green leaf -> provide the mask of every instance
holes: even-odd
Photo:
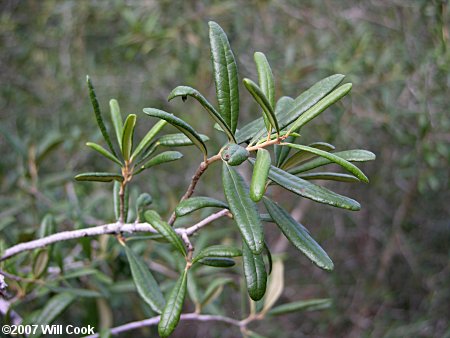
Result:
[[[234,247],[222,245],[214,245],[206,248],[200,251],[200,253],[193,259],[192,263],[198,262],[200,260],[207,257],[215,257],[228,258],[240,256],[242,255],[242,251],[239,249]]]
[[[254,202],[250,199],[248,187],[243,178],[239,175],[237,171],[223,162],[222,176],[224,193],[235,221],[242,235],[244,240],[254,254],[260,254],[263,248],[263,231],[261,222]]]
[[[214,257],[209,257],[201,259],[198,262],[201,264],[214,267],[226,268],[231,267],[235,265],[235,261],[234,260],[230,258]]]
[[[297,165],[312,158],[318,156],[310,152],[299,150],[286,161],[281,167],[281,168],[285,170],[289,168]],[[317,142],[310,144],[307,146],[311,147],[326,151],[330,151],[335,149],[336,148],[332,145],[325,142]],[[281,147],[285,147],[289,149],[289,148],[291,148],[284,145],[279,146]],[[293,143],[291,142],[286,140],[284,143]]]
[[[297,176],[299,177],[306,180],[329,180],[345,182],[360,182],[360,180],[354,176],[352,175],[340,173],[328,172],[316,172],[312,173],[308,173],[300,174]]]
[[[330,307],[332,303],[331,299],[314,299],[299,301],[294,302],[280,305],[271,309],[268,313],[270,315],[283,315],[289,313],[297,312],[302,311],[309,311],[320,310],[325,309]]]
[[[160,314],[162,312],[165,305],[165,300],[157,283],[150,271],[148,267],[145,263],[140,257],[136,256],[134,252],[128,247],[124,246],[127,257],[129,262],[132,275],[135,284],[137,289],[138,293],[145,302],[156,312]]]
[[[41,325],[48,325],[52,323],[76,298],[74,295],[67,293],[62,293],[52,297],[49,301],[48,301],[44,307],[39,313],[32,324],[37,323]],[[36,333],[28,336],[36,338],[39,337],[43,334],[39,328]]]
[[[278,123],[275,113],[270,103],[266,97],[263,92],[258,86],[258,85],[251,80],[246,78],[244,78],[243,82],[245,87],[250,93],[263,110],[263,114],[266,127],[267,131],[271,132],[272,128],[276,128],[275,129],[278,134],[280,130]]]
[[[354,175],[359,179],[364,182],[368,183],[369,181],[365,174],[357,167],[353,164],[345,160],[340,157],[333,154],[316,148],[301,145],[297,144],[283,143],[282,144],[293,148],[311,153],[320,156],[329,160],[339,165]]]
[[[254,59],[257,69],[259,82],[259,86],[273,109],[275,106],[275,87],[274,83],[273,74],[270,66],[265,55],[261,52],[255,52],[254,55]]]
[[[98,101],[97,100],[94,88],[89,76],[87,76],[87,83],[89,91],[89,95],[96,119],[99,128],[101,132],[103,137],[108,145],[109,148],[114,156],[117,157],[117,155],[113,147],[110,137],[108,133],[102,117]]]
[[[132,161],[138,157],[148,146],[152,141],[155,137],[167,123],[166,121],[162,120],[157,123],[151,128],[138,145],[131,156],[131,161]]]
[[[158,332],[161,338],[165,338],[169,336],[175,329],[179,322],[182,309],[186,294],[187,276],[187,270],[183,270],[182,274],[173,288],[170,293],[165,307],[161,315],[160,321],[158,325]]]
[[[248,150],[245,148],[237,144],[232,143],[228,143],[222,150],[220,154],[223,161],[232,166],[236,166],[244,162],[248,158],[250,154]]]
[[[46,157],[60,145],[64,142],[64,138],[58,133],[52,132],[50,132],[45,138],[43,142],[40,143],[36,151],[36,164],[40,164]]]
[[[296,194],[315,201],[337,207],[354,211],[360,210],[360,204],[356,201],[348,197],[340,195],[320,186],[314,184],[291,174],[281,169],[271,166],[269,173],[269,178],[279,185]],[[254,159],[248,159],[253,163],[254,163]]]
[[[310,235],[306,228],[293,219],[291,215],[277,204],[269,199],[264,197],[264,203],[267,210],[275,222],[286,237],[295,247],[301,251],[313,262],[318,266],[326,270],[333,270],[334,266],[333,263],[326,253],[314,239]]]
[[[124,125],[122,139],[122,153],[125,161],[129,161],[131,153],[133,145],[133,140],[134,130],[136,122],[136,115],[134,114],[130,114],[127,118]]]
[[[96,151],[105,157],[121,166],[123,165],[117,157],[116,157],[104,148],[101,146],[95,143],[91,142],[87,142],[86,145],[92,149]]]
[[[111,99],[109,103],[110,107],[111,120],[112,120],[116,135],[120,148],[121,150],[122,148],[122,143],[123,127],[123,123],[119,105],[117,100],[115,99]]]
[[[253,201],[257,202],[261,200],[265,193],[267,180],[271,164],[271,159],[269,151],[263,148],[259,148],[257,152],[256,163],[255,161],[250,188],[250,196]]]
[[[207,100],[204,96],[195,89],[187,86],[178,86],[170,93],[168,99],[169,101],[176,97],[181,96],[183,97],[190,96],[196,99],[207,111],[216,123],[220,126],[223,131],[227,134],[229,141],[236,142],[233,133],[228,126],[227,122],[223,118],[217,111]]]
[[[101,172],[87,172],[89,173],[84,173],[76,175],[75,178],[78,181],[89,181],[106,182],[110,182],[114,180],[121,182],[123,181],[123,177],[121,175],[113,173]]]
[[[178,129],[184,134],[201,150],[205,157],[207,156],[207,151],[206,146],[200,136],[191,126],[181,119],[173,115],[161,110],[153,108],[144,108],[144,113],[150,116],[159,118],[165,120],[174,126]]]
[[[284,147],[276,144],[275,146],[274,144],[274,151],[276,162],[276,166],[281,168],[283,164],[288,156],[290,151],[290,147]],[[285,140],[285,142],[290,143],[294,143],[297,136],[292,135],[292,132]]]
[[[200,196],[202,197],[192,197],[184,200],[179,203],[175,210],[176,215],[179,217],[186,215],[201,208],[212,207],[224,208],[228,209],[228,205],[226,203],[213,198]]]
[[[144,170],[154,166],[169,162],[175,161],[183,157],[183,154],[177,151],[165,151],[155,156],[141,166],[139,168],[134,174],[136,175]]]
[[[237,67],[234,56],[231,49],[226,35],[222,28],[216,23],[210,20],[209,25],[209,34],[211,50],[211,55],[213,67],[217,98],[220,113],[232,132],[235,133],[237,125],[239,112],[239,100],[238,77]]]
[[[345,76],[340,74],[335,74],[320,81],[297,97],[292,103],[289,109],[284,109],[288,107],[283,105],[282,109],[275,110],[280,130],[286,127],[294,121],[307,110],[313,106],[334,89],[343,80]],[[237,143],[241,143],[249,140],[257,133],[264,129],[264,122],[262,116],[261,118],[251,122],[240,129],[236,134]],[[286,98],[282,101],[288,102]]]
[[[266,290],[267,278],[267,273],[265,267],[263,256],[262,254],[254,254],[246,244],[244,241],[242,244],[243,260],[243,264],[245,279],[249,296],[255,301],[260,300],[264,295]]]
[[[47,269],[49,261],[49,250],[46,248],[37,251],[34,258],[33,265],[33,270],[32,268],[34,278],[37,279],[42,276],[42,275]]]
[[[136,208],[137,222],[144,221],[144,213],[148,207],[152,204],[153,200],[150,194],[146,193],[141,193],[143,194],[140,194],[136,201]]]
[[[352,87],[352,83],[348,83],[339,87],[322,99],[316,104],[300,115],[290,128],[290,130],[297,130],[321,113],[334,103],[338,101],[349,93]]]
[[[173,246],[176,249],[184,256],[186,256],[186,249],[184,243],[178,235],[170,225],[161,219],[159,215],[153,210],[149,210],[144,213],[144,219],[154,228],[170,242]]]
[[[189,146],[194,144],[187,136],[181,133],[176,133],[178,134],[168,134],[163,136],[159,139],[157,143],[160,145],[170,147],[185,146]],[[199,134],[203,142],[209,141],[209,137],[205,135],[201,134]]]
[[[204,307],[210,303],[222,293],[224,285],[233,283],[233,280],[230,278],[215,278],[208,286],[202,298],[201,305],[201,307]]]
[[[272,255],[269,249],[269,248],[265,242],[264,247],[264,252],[266,253],[268,262],[268,266],[269,266],[268,270],[268,274],[270,275],[272,271],[273,263]],[[271,221],[273,221],[272,219]]]
[[[129,201],[129,185],[125,185],[124,190],[124,196],[123,221],[124,222],[126,223],[128,219]]]
[[[121,183],[117,181],[114,181],[113,192],[113,204],[115,216],[115,220],[118,221],[120,220],[120,189]]]
[[[371,151],[356,149],[354,150],[350,150],[332,153],[336,156],[338,156],[343,159],[350,162],[363,162],[373,160],[377,157]],[[289,170],[289,172],[293,174],[298,174],[322,166],[332,163],[334,162],[330,160],[325,158],[315,158],[295,168]]]

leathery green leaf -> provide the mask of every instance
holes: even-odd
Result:
[[[176,133],[178,134],[167,134],[159,138],[158,142],[158,145],[170,147],[185,146],[189,146],[194,144],[187,136],[181,133]],[[203,142],[207,142],[209,139],[209,137],[205,135],[201,134],[199,134],[199,135]]]
[[[232,143],[228,143],[222,150],[220,154],[223,161],[227,162],[227,164],[232,166],[236,166],[242,163],[249,157],[250,153],[247,149],[237,144]]]
[[[123,123],[119,105],[117,100],[112,98],[109,102],[110,108],[111,120],[112,120],[116,135],[120,148],[121,150],[122,148],[122,143],[123,127]]]
[[[127,257],[129,262],[132,275],[135,284],[137,289],[138,293],[145,302],[156,312],[160,314],[162,312],[165,305],[165,300],[161,291],[156,281],[150,271],[148,267],[143,260],[139,257],[128,247],[124,246]]]
[[[316,104],[303,113],[298,118],[293,124],[289,130],[297,130],[321,113],[326,109],[333,104],[338,101],[349,93],[352,87],[352,83],[348,83],[343,85],[332,91],[332,92],[322,99]]]
[[[231,267],[235,265],[235,261],[234,260],[230,258],[216,257],[208,257],[206,258],[200,259],[198,262],[201,264],[214,267],[219,267],[224,268]]]
[[[133,145],[134,127],[135,129],[136,119],[136,115],[134,114],[129,114],[124,124],[124,126],[122,138],[122,154],[125,161],[129,161],[131,153]]]
[[[105,157],[121,166],[123,165],[117,157],[116,157],[104,148],[101,146],[95,143],[91,142],[87,142],[86,145],[92,149],[96,151]]]
[[[249,296],[255,301],[260,300],[264,295],[266,290],[267,278],[267,274],[262,254],[254,254],[246,244],[244,241],[242,246],[243,258],[243,264],[245,279]]]
[[[287,160],[286,161],[281,167],[281,168],[285,170],[289,168],[297,165],[314,157],[318,156],[318,155],[305,151],[299,150]],[[324,142],[316,142],[311,144],[307,146],[311,147],[326,151],[331,151],[335,149],[336,148],[332,145],[328,143]],[[287,140],[286,139],[284,143],[294,143]],[[284,146],[289,149],[290,147]]]
[[[186,294],[187,278],[187,270],[183,270],[182,274],[171,291],[168,298],[166,305],[161,315],[160,321],[158,325],[158,332],[160,337],[164,338],[169,336],[175,329],[179,322],[182,309]]]
[[[339,165],[354,175],[359,179],[364,182],[368,183],[369,181],[365,174],[357,167],[353,164],[347,161],[340,157],[333,154],[316,148],[301,145],[297,144],[283,143],[282,144],[293,148],[311,153],[325,158]]]
[[[244,180],[235,169],[223,162],[222,176],[224,193],[235,221],[242,235],[244,240],[254,254],[260,254],[263,248],[263,229],[255,204],[249,197],[249,190]]]
[[[144,137],[138,145],[134,151],[131,157],[131,161],[132,161],[138,157],[148,146],[153,140],[155,137],[167,123],[165,120],[161,120],[152,127]]]
[[[272,181],[286,189],[296,194],[318,202],[349,210],[355,211],[360,210],[360,204],[356,201],[348,197],[340,195],[325,188],[314,184],[291,174],[281,169],[271,166],[269,173],[269,177]],[[252,158],[250,161],[254,163]]]
[[[273,308],[267,313],[270,315],[282,315],[288,313],[303,311],[309,311],[320,310],[325,309],[330,307],[332,303],[331,299],[328,298],[324,299],[314,299],[298,301],[281,305]]]
[[[323,98],[341,83],[345,76],[340,74],[335,74],[318,82],[297,97],[291,104],[291,106],[283,106],[283,108],[290,108],[288,109],[275,109],[276,114],[280,129],[282,129],[288,126],[307,110],[313,106]],[[251,122],[240,129],[236,134],[237,143],[241,143],[249,140],[254,137],[254,135],[264,129],[264,122],[262,116],[261,118]]]
[[[123,177],[121,175],[113,173],[101,172],[87,172],[89,173],[84,173],[76,175],[75,178],[78,181],[89,181],[106,182],[110,182],[114,180],[119,181],[119,182],[123,181]]]
[[[307,173],[299,174],[298,177],[299,177],[306,180],[330,180],[344,182],[360,182],[360,180],[356,177],[352,175],[340,173],[328,172],[316,172],[312,173]]]
[[[253,201],[257,202],[261,200],[265,193],[267,180],[271,164],[271,159],[269,151],[263,148],[259,148],[257,152],[256,160],[254,166],[250,188],[250,196]]]
[[[184,256],[186,256],[186,249],[184,243],[178,235],[170,225],[161,219],[159,215],[153,210],[149,210],[144,213],[144,219],[154,228],[170,242],[174,247],[176,249]]]
[[[254,52],[254,59],[256,66],[258,74],[259,86],[267,98],[273,109],[275,106],[275,88],[273,74],[270,66],[265,55],[261,52]]]
[[[121,184],[119,181],[115,181],[114,183],[113,190],[113,204],[116,222],[120,220],[120,188]]]
[[[377,157],[372,152],[365,150],[355,149],[353,150],[349,150],[338,152],[333,153],[334,155],[339,157],[347,161],[352,162],[363,162],[373,160]],[[293,174],[298,174],[322,166],[332,163],[334,162],[330,160],[322,157],[320,158],[316,158],[309,161],[299,166],[289,170],[289,172]]]
[[[200,136],[191,126],[181,119],[171,114],[161,110],[153,108],[145,108],[144,111],[147,115],[159,118],[165,120],[181,131],[184,134],[201,150],[205,157],[207,156],[207,150],[206,146],[204,142]]]
[[[293,219],[291,215],[277,204],[269,199],[264,197],[264,203],[267,210],[275,222],[286,237],[295,247],[301,251],[314,263],[321,268],[327,270],[332,270],[334,267],[333,263],[326,253],[303,226]]]
[[[239,100],[238,77],[237,66],[227,37],[224,31],[216,22],[209,21],[209,34],[212,60],[216,92],[220,113],[234,135],[236,130],[239,112]]]
[[[112,144],[110,137],[108,133],[102,117],[98,101],[97,100],[95,90],[89,76],[87,76],[87,83],[89,91],[89,95],[96,119],[99,128],[101,132],[103,137],[108,145],[110,149],[112,154],[117,157],[117,155]]]
[[[263,110],[264,118],[267,131],[270,132],[272,128],[276,128],[275,129],[278,134],[280,130],[276,116],[272,106],[266,97],[263,92],[256,83],[249,79],[245,78],[243,81],[244,85],[253,97]]]
[[[183,154],[177,151],[165,151],[155,156],[148,161],[144,164],[140,166],[138,170],[134,173],[135,175],[143,171],[144,170],[154,166],[169,162],[175,161],[183,157]]]
[[[242,255],[242,251],[239,249],[235,247],[228,246],[222,245],[214,245],[206,248],[200,251],[200,253],[193,259],[193,263],[197,262],[202,259],[208,257],[215,257],[228,258],[240,256]]]
[[[175,97],[181,96],[182,97],[190,96],[196,99],[207,111],[216,123],[220,126],[223,131],[227,134],[229,141],[236,142],[236,141],[232,132],[223,118],[204,96],[195,89],[191,87],[187,86],[178,86],[170,93],[168,99],[169,101]]]
[[[186,215],[201,208],[212,207],[224,208],[228,209],[228,205],[226,203],[210,197],[199,196],[197,197],[192,197],[184,200],[179,203],[175,210],[176,215],[179,217]]]

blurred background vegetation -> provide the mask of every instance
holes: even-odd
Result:
[[[208,41],[208,20],[217,21],[228,34],[242,77],[257,78],[252,55],[257,50],[266,53],[275,75],[277,95],[295,96],[322,78],[335,73],[344,73],[353,85],[352,96],[323,114],[304,131],[302,143],[324,140],[341,149],[363,148],[375,152],[378,159],[362,167],[371,179],[370,185],[330,184],[332,188],[361,202],[363,211],[353,213],[294,199],[287,193],[277,191],[284,203],[311,231],[335,262],[335,272],[322,272],[268,229],[268,243],[276,252],[286,251],[286,287],[281,298],[284,302],[315,297],[332,297],[335,305],[329,310],[285,316],[255,324],[254,329],[270,337],[373,337],[449,337],[450,272],[449,259],[450,227],[449,190],[450,134],[450,96],[449,9],[447,1],[414,0],[342,1],[317,0],[241,1],[31,1],[3,0],[0,4],[0,154],[0,238],[5,247],[37,237],[43,216],[53,214],[58,231],[101,224],[113,220],[111,190],[100,184],[74,183],[73,176],[80,171],[108,170],[97,155],[84,147],[85,141],[100,141],[101,136],[96,128],[85,85],[86,73],[92,77],[103,112],[107,113],[109,98],[117,98],[124,113],[138,113],[139,135],[143,135],[155,122],[143,117],[142,107],[156,107],[181,115],[201,132],[212,136],[208,146],[216,150],[224,140],[194,101],[167,103],[167,95],[176,85],[192,85],[212,100],[214,91]],[[90,261],[97,270],[95,277],[67,282],[67,286],[94,290],[101,295],[87,294],[65,312],[61,322],[113,326],[150,315],[127,284],[128,267],[117,245],[104,238],[64,243],[49,267],[70,265],[90,267]],[[145,177],[130,193],[151,192],[159,211],[167,214],[179,199],[202,156],[196,150],[185,148],[185,158],[176,165],[161,167]],[[52,291],[12,282],[10,292],[35,290],[16,303],[15,310],[24,317],[41,308]],[[235,336],[239,333],[221,324],[198,324],[181,323],[177,337]],[[210,310],[240,317],[240,295],[229,285],[212,305]],[[223,199],[216,182],[219,168],[213,168],[199,187],[199,192]],[[260,113],[248,94],[242,89],[241,124]],[[22,275],[30,272],[22,269],[33,259],[25,255],[3,269]],[[217,238],[235,236],[224,230]]]

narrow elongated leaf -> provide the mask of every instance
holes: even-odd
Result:
[[[116,157],[104,148],[101,146],[95,143],[91,142],[87,142],[86,145],[92,149],[96,151],[105,157],[121,166],[123,165],[117,157]]]
[[[89,76],[87,76],[87,83],[89,91],[89,95],[96,119],[99,128],[102,134],[102,135],[111,151],[112,154],[117,157],[117,155],[113,147],[110,137],[108,133],[102,117],[100,109],[99,104],[96,97],[95,90]]]
[[[270,66],[265,55],[261,52],[255,52],[254,55],[254,59],[257,69],[259,82],[259,86],[267,98],[273,109],[275,106],[275,88],[273,74]]]
[[[290,130],[297,130],[321,113],[326,109],[333,104],[338,101],[349,93],[352,87],[352,83],[348,83],[339,87],[322,99],[316,104],[303,113],[293,124],[290,128]]]
[[[249,197],[249,190],[243,178],[239,175],[237,171],[223,162],[222,176],[224,193],[232,213],[244,240],[254,254],[260,254],[263,248],[263,231],[261,222],[255,204]]]
[[[73,294],[67,293],[61,293],[55,296],[54,296],[49,300],[41,311],[35,319],[34,323],[40,323],[39,328],[35,334],[28,335],[29,337],[33,337],[35,338],[40,337],[42,334],[41,328],[40,330],[41,325],[48,325],[52,323],[76,298]],[[33,324],[32,322],[28,324]]]
[[[200,259],[198,262],[204,265],[215,267],[219,267],[224,268],[231,267],[235,265],[235,261],[234,260],[230,258],[216,257],[208,257],[206,258]]]
[[[144,219],[144,213],[148,207],[152,204],[153,200],[151,195],[147,193],[143,193],[141,194],[140,194],[136,201],[136,208],[137,222],[143,221]]]
[[[138,145],[134,151],[131,157],[131,161],[132,161],[138,157],[149,145],[153,140],[155,137],[167,123],[165,120],[161,120],[152,127],[144,137]]]
[[[225,278],[221,277],[223,278],[215,278],[208,286],[202,298],[201,305],[201,307],[204,307],[218,297],[222,291],[224,286],[227,284],[231,284],[233,283],[233,279],[229,278]]]
[[[355,150],[350,150],[332,153],[335,155],[347,161],[352,162],[363,162],[373,160],[377,157],[371,152],[366,150],[354,149]],[[289,170],[290,173],[295,174],[301,173],[322,166],[332,163],[334,162],[330,160],[325,158],[315,158],[299,166]]]
[[[144,170],[154,166],[169,162],[175,161],[183,157],[183,154],[177,151],[165,151],[155,156],[141,166],[139,168],[134,174],[136,175],[137,174]]]
[[[132,275],[138,293],[145,302],[156,312],[160,314],[162,312],[165,305],[165,300],[159,287],[156,281],[144,261],[133,252],[129,247],[125,246],[125,251],[129,262]]]
[[[352,175],[340,173],[328,172],[316,172],[312,173],[307,173],[299,174],[298,177],[299,177],[306,180],[329,180],[345,182],[360,182],[360,180],[356,177]]]
[[[264,305],[261,313],[264,315],[272,308],[281,295],[284,288],[284,266],[283,261],[279,259],[274,262],[273,267],[273,271],[270,277],[267,289],[267,293],[264,301]]]
[[[266,127],[268,132],[270,132],[272,128],[276,128],[275,129],[278,134],[280,130],[276,116],[272,106],[266,97],[263,92],[256,83],[249,79],[245,78],[243,81],[244,85],[253,97],[263,110],[264,118]]]
[[[282,129],[288,126],[307,110],[313,106],[323,98],[341,83],[345,76],[340,74],[335,74],[320,81],[315,84],[296,98],[292,103],[290,109],[280,109],[278,114],[276,108],[276,114],[280,129]],[[242,127],[236,134],[237,143],[241,143],[253,138],[256,133],[264,129],[264,122],[262,117],[259,119],[254,121]]]
[[[111,99],[109,103],[110,107],[111,120],[112,120],[116,135],[120,148],[121,150],[122,148],[122,143],[123,127],[123,123],[119,105],[117,100],[115,99]]]
[[[189,146],[194,144],[187,136],[181,133],[176,133],[178,134],[168,134],[161,137],[158,141],[158,145],[160,145],[170,147],[185,146]],[[203,142],[207,142],[209,139],[209,137],[205,135],[201,134],[199,134],[199,135]]]
[[[116,222],[120,220],[120,187],[121,185],[119,181],[115,181],[114,183],[113,190],[113,204]]]
[[[263,256],[262,254],[254,254],[246,244],[244,241],[242,246],[243,258],[243,264],[244,272],[248,293],[251,299],[257,301],[261,299],[264,295],[266,290],[267,278],[267,273],[265,267]]]
[[[235,247],[228,246],[222,245],[214,245],[208,247],[204,249],[194,258],[192,262],[194,263],[204,258],[209,257],[217,257],[228,258],[240,256],[242,255],[242,251],[239,249]]]
[[[339,165],[354,175],[359,179],[364,182],[368,183],[369,181],[365,174],[357,167],[353,164],[347,161],[340,157],[328,152],[315,148],[301,145],[297,144],[284,143],[282,144],[299,150],[300,150],[315,154],[322,157],[327,159]]]
[[[285,170],[289,168],[297,165],[314,157],[319,156],[315,154],[310,152],[299,150],[299,151],[290,157],[281,167],[281,168]],[[325,142],[316,142],[311,144],[307,146],[314,148],[315,148],[326,151],[330,151],[335,149],[336,148],[332,145]],[[285,143],[293,143],[286,140]]]
[[[250,196],[252,200],[256,202],[260,201],[264,194],[266,190],[266,185],[269,172],[271,164],[271,159],[269,151],[263,148],[259,148],[257,152],[257,157],[254,166],[250,188]]]
[[[332,270],[334,267],[333,263],[326,253],[303,226],[293,219],[291,215],[277,204],[269,199],[264,197],[264,203],[267,210],[285,236],[295,247],[301,251],[313,262],[318,266],[326,270]]]
[[[124,196],[123,221],[126,223],[128,219],[129,201],[129,185],[125,185],[124,192]]]
[[[332,303],[331,299],[314,299],[299,301],[294,302],[280,305],[271,309],[268,314],[273,316],[302,311],[309,311],[320,310],[325,309],[330,307]]]
[[[216,123],[220,126],[223,131],[227,134],[229,141],[236,142],[233,133],[229,127],[227,123],[220,114],[207,100],[204,96],[195,89],[187,86],[178,86],[170,93],[168,99],[169,101],[175,97],[181,96],[183,97],[190,96],[194,98],[205,108]]]
[[[176,249],[184,256],[186,256],[186,249],[184,243],[178,235],[170,225],[161,219],[159,215],[153,210],[149,210],[144,213],[144,217],[146,221],[170,242],[174,247]]]
[[[215,22],[209,21],[209,33],[211,52],[211,56],[213,67],[216,92],[219,107],[219,111],[225,121],[234,134],[236,130],[239,113],[239,100],[238,77],[237,67],[234,56],[225,33],[221,27]]]
[[[281,169],[271,166],[269,173],[269,178],[277,184],[294,193],[317,202],[330,205],[337,207],[354,211],[360,210],[360,204],[356,201],[348,197],[340,195],[320,186],[314,184],[291,174]],[[251,163],[255,163],[253,159],[249,159]]]
[[[136,115],[134,114],[130,114],[127,118],[124,125],[122,139],[122,153],[125,161],[129,161],[131,153],[133,145],[133,141],[134,131],[136,120]]]
[[[191,126],[181,119],[173,115],[161,110],[153,108],[144,108],[144,113],[150,116],[156,117],[167,121],[178,129],[184,134],[201,150],[205,157],[207,156],[207,151],[206,146],[204,142],[199,135]]]
[[[198,197],[192,197],[184,200],[179,203],[175,210],[176,215],[179,217],[186,215],[201,208],[212,207],[224,208],[228,209],[228,205],[226,203],[213,198],[200,196]]]
[[[291,148],[278,145],[274,145],[274,152],[276,161],[275,165],[281,168],[289,154]],[[290,143],[294,143],[297,136],[292,135],[292,132],[285,140],[285,142]]]
[[[170,293],[165,307],[161,315],[160,321],[158,325],[158,332],[161,338],[165,338],[169,336],[175,329],[179,322],[182,309],[186,294],[187,278],[187,270],[183,270],[182,274],[173,288]]]
[[[101,172],[87,172],[89,173],[84,173],[76,175],[75,178],[78,181],[89,181],[106,182],[110,182],[114,180],[121,182],[123,181],[123,177],[121,175],[113,173]]]
[[[36,164],[40,164],[46,157],[60,145],[64,142],[64,138],[58,133],[56,133],[50,132],[46,137],[43,142],[40,143],[36,151]]]

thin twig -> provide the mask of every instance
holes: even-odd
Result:
[[[199,321],[217,321],[227,323],[236,326],[240,328],[244,328],[247,322],[240,321],[228,317],[213,315],[203,315],[195,313],[188,313],[186,314],[181,314],[180,319],[182,321],[192,320]],[[132,330],[148,326],[157,325],[160,320],[160,316],[140,321],[131,322],[114,328],[110,329],[110,334],[115,335]],[[86,338],[98,338],[100,334],[96,334],[85,337]]]
[[[28,251],[43,247],[58,242],[85,237],[111,234],[128,233],[145,232],[158,233],[149,223],[130,223],[122,224],[118,222],[89,228],[62,232],[28,242],[18,244],[4,251],[3,256],[0,257],[0,261],[5,260],[25,251]],[[201,228],[215,220],[228,214],[228,210],[225,209],[209,216],[198,223],[188,228],[178,228],[174,230],[180,235],[185,231],[189,237]]]

